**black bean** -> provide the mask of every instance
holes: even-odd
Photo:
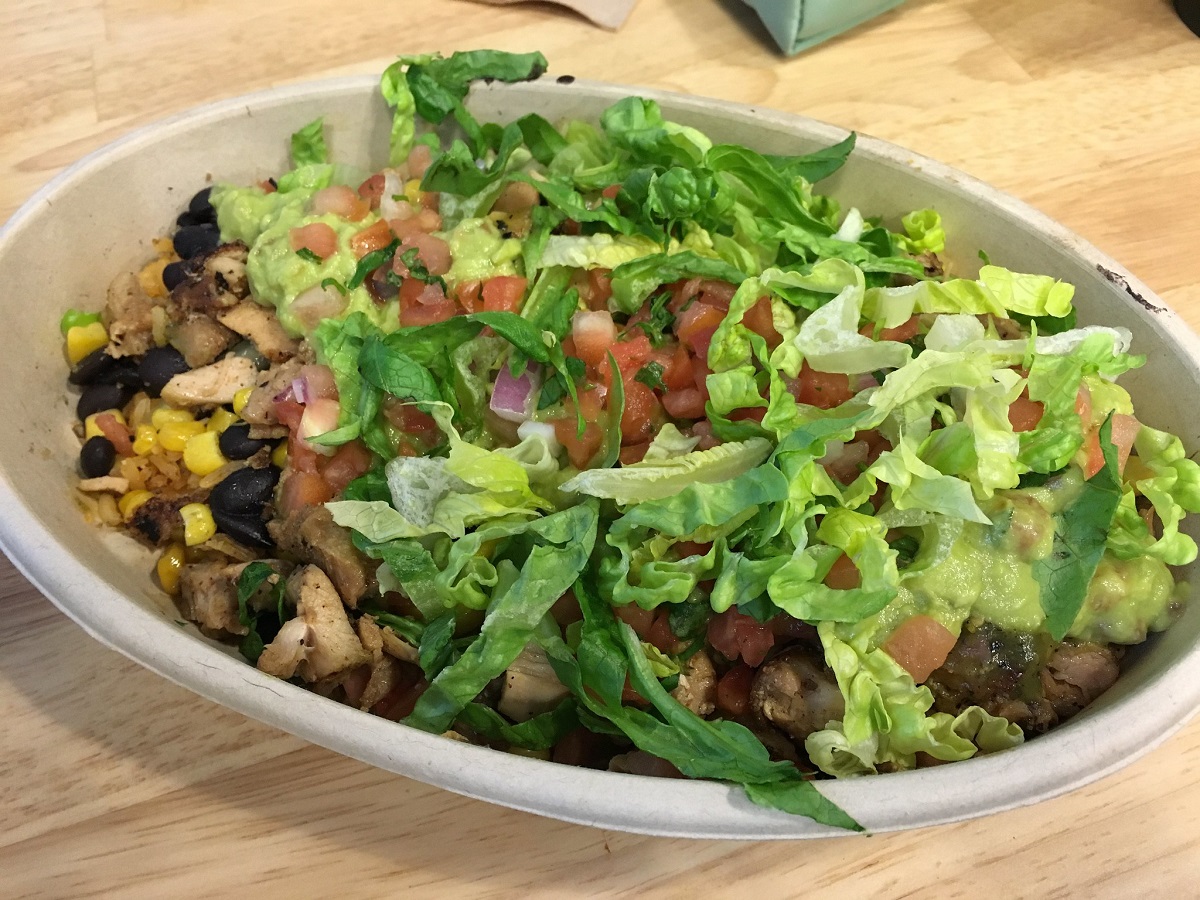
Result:
[[[108,354],[105,348],[101,348],[94,351],[82,359],[73,369],[68,377],[69,383],[76,385],[86,385],[95,383],[102,380],[106,374],[115,367],[117,360]]]
[[[162,280],[164,285],[168,291],[172,291],[186,279],[186,273],[183,264],[177,260],[166,265],[162,272]]]
[[[95,413],[111,409],[119,409],[125,406],[136,392],[134,388],[128,385],[117,383],[110,384],[93,384],[85,388],[78,401],[76,410],[77,416],[81,421]]]
[[[138,362],[131,357],[113,358],[102,347],[80,361],[67,378],[70,383],[78,385],[107,384],[121,384],[140,389],[142,381],[138,375]]]
[[[265,522],[261,516],[230,516],[218,518],[214,511],[214,520],[217,524],[220,531],[238,542],[250,547],[270,548],[273,544]]]
[[[211,207],[207,207],[206,209],[196,212],[189,210],[182,213],[176,218],[176,224],[179,228],[205,224],[216,224],[216,211]]]
[[[249,340],[242,340],[229,349],[229,355],[240,356],[251,360],[256,366],[257,370],[264,371],[270,368],[271,362],[265,357],[264,357],[253,342]]]
[[[269,441],[249,438],[250,425],[242,423],[238,423],[230,426],[223,431],[219,438],[219,447],[222,454],[229,459],[246,459],[252,456],[261,449],[269,445]]]
[[[189,259],[214,250],[220,245],[220,235],[215,225],[205,224],[182,227],[178,230],[173,239],[173,245],[176,252],[182,259]]]
[[[207,209],[212,209],[210,199],[212,188],[211,186],[198,191],[190,200],[188,206],[188,211],[194,213],[203,211]]]
[[[181,353],[172,346],[151,348],[142,358],[138,372],[148,394],[155,398],[159,397],[163,388],[176,375],[188,371],[189,367]]]
[[[263,517],[264,506],[271,500],[274,489],[280,475],[280,470],[273,466],[261,469],[243,468],[229,475],[214,487],[209,496],[209,506],[218,529],[223,533],[249,546],[270,547],[272,542]]]
[[[116,459],[116,452],[113,444],[105,436],[93,436],[86,441],[81,449],[79,461],[80,471],[85,478],[96,478],[108,475]]]
[[[221,522],[225,519],[261,516],[263,508],[270,500],[280,475],[279,468],[270,466],[259,469],[246,467],[232,473],[212,488],[209,498],[209,505],[217,525],[223,529]]]

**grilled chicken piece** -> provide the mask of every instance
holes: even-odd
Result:
[[[345,608],[332,583],[323,571],[310,564],[297,569],[287,581],[287,597],[295,603],[296,618],[287,622],[259,659],[258,669],[281,678],[289,678],[298,673],[306,682],[315,682],[372,662],[371,654],[365,649],[349,620]]]
[[[712,663],[706,652],[701,650],[692,655],[687,661],[680,675],[678,683],[672,694],[675,700],[695,714],[703,718],[712,714],[715,709],[717,677]]]
[[[1098,697],[1114,683],[1120,674],[1118,653],[1113,648],[1093,643],[1065,643],[1053,652],[1039,677],[1046,698],[1061,721],[1076,714]]]
[[[189,314],[178,322],[170,325],[167,330],[168,342],[183,355],[189,367],[193,369],[210,364],[236,342],[237,334],[205,315]]]
[[[260,353],[272,363],[281,363],[294,356],[298,348],[298,342],[288,335],[273,312],[253,301],[247,300],[217,315],[217,320],[224,326],[252,341]]]
[[[285,391],[299,374],[303,364],[297,359],[291,359],[260,374],[255,390],[251,392],[240,414],[243,420],[254,426],[277,426],[279,422],[275,414],[274,398]]]
[[[108,290],[103,319],[109,335],[108,353],[115,357],[142,355],[155,345],[153,333],[154,323],[154,308],[163,306],[163,301],[156,301],[145,293],[136,275],[131,273],[125,273],[114,279]]]
[[[824,728],[831,720],[840,720],[844,714],[844,701],[833,674],[826,666],[823,658],[814,650],[799,646],[790,648],[763,665],[756,674],[751,689],[750,706],[754,715],[778,728],[799,745],[810,735]]]
[[[184,280],[172,290],[171,299],[175,306],[187,312],[213,316],[236,305],[249,296],[249,287],[246,275],[247,246],[240,241],[219,246],[211,252],[186,262]]]
[[[195,623],[207,632],[222,632],[235,635],[246,635],[249,629],[239,621],[236,581],[229,571],[232,567],[220,562],[202,562],[183,566],[180,578],[180,610],[184,618]]]
[[[301,509],[284,520],[275,520],[268,523],[268,530],[279,547],[303,561],[319,566],[327,573],[347,605],[354,608],[362,597],[375,592],[377,587],[374,573],[376,566],[354,547],[348,530],[336,524],[325,506]]]
[[[227,356],[217,362],[176,375],[163,388],[161,396],[169,404],[176,407],[198,407],[231,403],[238,392],[257,383],[258,370],[251,360],[238,356]]]
[[[530,642],[506,670],[497,708],[499,712],[516,722],[522,722],[554,709],[569,693],[569,689],[559,681],[543,649],[535,643]]]

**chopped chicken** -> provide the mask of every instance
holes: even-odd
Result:
[[[155,301],[146,294],[135,274],[126,273],[115,278],[109,287],[103,318],[109,337],[108,353],[113,357],[132,356],[141,356],[154,346],[154,309],[162,305],[162,301]]]
[[[190,407],[215,405],[231,403],[238,391],[256,385],[258,370],[251,360],[240,356],[227,356],[217,362],[173,376],[161,392],[163,400],[175,407]]]
[[[332,583],[322,570],[311,564],[296,570],[287,582],[287,596],[296,606],[296,618],[286,623],[259,659],[258,666],[262,671],[287,679],[298,673],[306,682],[314,682],[371,662],[371,654],[364,648],[348,618],[346,610]],[[307,625],[307,631],[291,623],[298,620]]]
[[[551,711],[569,694],[569,689],[559,681],[544,651],[539,645],[530,642],[507,669],[497,708],[499,712],[516,722],[523,722],[539,714]]]
[[[716,673],[710,658],[705,651],[699,650],[688,659],[680,675],[678,683],[672,695],[679,703],[698,716],[706,717],[714,712],[716,704]]]
[[[841,719],[844,714],[844,701],[834,676],[818,653],[805,647],[792,647],[759,668],[752,685],[750,706],[757,716],[784,732],[795,742],[802,743],[811,733],[824,729],[830,721]]]
[[[183,567],[180,579],[180,609],[185,618],[196,623],[205,631],[244,635],[248,633],[248,628],[241,624],[238,613],[236,578],[231,576],[231,567],[222,562],[201,562]]]
[[[210,364],[236,342],[237,336],[234,332],[205,315],[189,314],[179,322],[171,324],[167,330],[168,342],[182,354],[189,367],[193,369]]]
[[[329,576],[346,604],[354,609],[362,597],[374,591],[376,586],[374,571],[376,566],[361,553],[352,543],[349,530],[335,523],[330,512],[323,505],[299,510],[284,520],[273,520],[268,525],[269,532],[279,547],[305,561],[321,567]]]
[[[281,363],[295,355],[298,348],[298,342],[287,334],[274,313],[256,302],[247,300],[217,315],[217,320],[224,326],[252,341],[260,353],[272,363]]]

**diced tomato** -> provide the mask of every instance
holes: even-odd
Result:
[[[706,402],[700,391],[694,387],[689,387],[678,391],[672,390],[662,396],[662,405],[669,415],[677,419],[702,419],[705,415],[705,406]]]
[[[718,682],[716,692],[716,704],[719,710],[729,716],[740,716],[745,714],[748,708],[755,674],[754,670],[744,663],[740,663],[724,674]]]
[[[832,409],[851,399],[855,395],[850,386],[848,375],[815,371],[805,361],[799,375],[796,394],[799,402],[824,409]]]
[[[767,412],[767,407],[749,407],[735,410],[730,413],[728,417],[731,421],[752,421],[761,423]]]
[[[528,283],[527,279],[519,276],[498,276],[487,280],[483,285],[482,290],[483,305],[485,310],[489,312],[495,312],[499,311],[515,313],[519,313]]]
[[[696,449],[701,450],[705,450],[710,449],[723,443],[721,439],[714,435],[712,425],[708,420],[702,420],[693,425],[691,431],[693,437],[699,438],[699,442]]]
[[[622,466],[627,466],[635,464],[642,461],[650,446],[649,442],[629,445],[622,447],[619,454],[619,460]]]
[[[367,203],[370,209],[377,210],[380,205],[386,180],[385,173],[379,172],[369,177],[360,184],[358,191],[359,196]]]
[[[874,325],[869,323],[860,329],[860,334],[879,341],[885,341],[904,342],[910,340],[920,332],[920,316],[914,315],[896,327],[882,329],[876,336]]]
[[[1083,428],[1086,429],[1090,426],[1092,415],[1092,405],[1090,391],[1086,384],[1081,383],[1075,400],[1075,412],[1081,419]]]
[[[672,296],[667,305],[668,310],[676,315],[699,293],[702,282],[698,277],[688,280],[677,282],[669,286]]]
[[[917,684],[923,683],[936,670],[942,666],[957,641],[955,635],[934,619],[925,615],[914,615],[901,623],[881,647],[899,665],[909,673]]]
[[[359,221],[367,215],[370,206],[353,189],[344,185],[335,185],[318,190],[313,196],[312,203],[316,215],[333,214],[349,221]]]
[[[1135,440],[1140,432],[1142,426],[1135,417],[1115,412],[1112,417],[1111,434],[1111,439],[1117,451],[1119,471],[1123,472]]]
[[[387,222],[379,221],[353,235],[350,240],[351,249],[357,259],[361,259],[369,253],[387,247],[395,238]]]
[[[635,375],[651,357],[652,349],[649,339],[641,329],[633,329],[624,334],[621,339],[610,345],[609,350],[612,354],[620,371],[626,376]]]
[[[273,401],[275,416],[279,423],[294,431],[298,427],[304,411],[303,405],[290,396],[290,391],[288,396]]]
[[[763,337],[770,349],[777,347],[782,341],[782,337],[775,328],[771,301],[769,297],[762,297],[743,315],[742,324],[751,331]]]
[[[861,574],[851,558],[843,552],[834,563],[824,580],[826,586],[836,590],[850,590],[861,586]]]
[[[684,541],[677,541],[673,546],[674,551],[679,559],[683,559],[693,556],[704,556],[712,549],[712,542],[699,542],[686,540]]]
[[[432,150],[428,145],[418,143],[413,146],[406,159],[406,166],[410,178],[418,179],[423,178],[432,162]]]
[[[292,469],[282,483],[279,500],[279,510],[285,516],[303,509],[318,506],[332,499],[334,493],[328,482],[317,473]]]
[[[676,346],[674,352],[667,358],[661,350],[656,358],[664,368],[662,379],[668,391],[682,389],[693,385],[694,378],[692,358],[686,347],[681,344]]]
[[[1117,454],[1118,471],[1122,473],[1131,452],[1133,443],[1141,429],[1141,425],[1135,417],[1114,412],[1112,416],[1111,433],[1111,440]],[[1085,434],[1082,451],[1085,455],[1084,472],[1086,478],[1090,479],[1104,467],[1104,459],[1099,434],[1100,426],[1089,429]]]
[[[316,222],[307,225],[291,229],[289,233],[289,241],[291,248],[295,251],[306,249],[324,260],[337,252],[338,248],[337,235],[331,226],[322,222]]]
[[[618,619],[631,626],[640,639],[646,640],[655,619],[655,612],[651,610],[646,610],[634,603],[614,608],[614,613]]]
[[[676,320],[674,330],[680,341],[689,344],[700,359],[707,359],[708,346],[715,331],[725,317],[725,311],[703,302],[696,302],[680,313]]]
[[[854,481],[866,466],[869,452],[869,447],[866,441],[854,441],[833,449],[818,461],[830,476],[842,484],[847,485]]]
[[[385,406],[384,414],[388,421],[407,434],[414,435],[421,435],[438,432],[438,426],[434,418],[420,409],[416,405],[407,403],[396,403]]]
[[[699,285],[700,302],[713,306],[724,312],[728,311],[732,299],[737,289],[735,285],[722,281],[705,279]]]
[[[360,440],[354,440],[339,447],[332,457],[328,458],[321,467],[321,473],[335,495],[340,494],[350,482],[370,469],[373,459],[372,454]]]
[[[581,311],[575,313],[572,322],[572,335],[577,356],[590,366],[598,366],[605,360],[610,347],[615,342],[616,330],[611,313],[602,309],[601,311]]]
[[[602,406],[601,400],[596,390],[580,391],[579,398],[579,407],[586,424],[582,436],[577,435],[577,419],[575,413],[575,405],[569,400],[564,404],[565,412],[564,417],[553,422],[557,438],[567,451],[570,461],[576,468],[583,469],[599,450],[604,440],[604,433],[598,422]]]
[[[294,471],[319,474],[319,461],[323,458],[316,448],[298,436],[297,432],[293,431],[288,442],[288,467]]]
[[[1025,432],[1035,430],[1044,413],[1044,403],[1037,401],[1031,400],[1025,391],[1013,401],[1008,410],[1008,418],[1014,432]]]
[[[402,307],[400,315],[401,324],[406,327],[434,324],[451,318],[459,314],[459,310],[454,301],[441,295],[439,290],[438,298],[428,303],[420,302],[407,307]]]
[[[306,395],[312,399],[336,399],[339,395],[332,370],[327,365],[313,364],[302,366],[298,378],[304,380]]]
[[[605,308],[612,294],[611,275],[611,270],[606,268],[595,268],[588,270],[588,280],[591,291],[588,305],[594,308]]]
[[[481,303],[481,284],[477,279],[459,284],[455,287],[455,297],[460,306],[468,313],[476,312]]]
[[[393,260],[393,271],[403,277],[409,274],[408,266],[403,260],[404,254],[411,249],[416,249],[418,259],[432,275],[445,275],[451,269],[452,259],[450,246],[446,241],[434,235],[421,232],[416,232],[406,236],[402,241]]]
[[[95,421],[96,427],[100,429],[120,456],[129,456],[132,452],[132,443],[128,427],[124,425],[111,413],[102,413],[97,415]]]
[[[769,626],[760,623],[752,617],[741,613],[734,606],[709,621],[707,634],[710,645],[732,661],[740,657],[748,666],[756,667],[761,664],[774,644],[774,636]]]
[[[653,390],[644,384],[635,380],[631,375],[624,379],[625,402],[621,420],[622,444],[637,444],[649,442],[656,430],[656,423],[661,417],[661,406]]]
[[[609,199],[615,199],[621,190],[622,185],[618,183],[617,184],[613,184],[606,187],[600,192],[602,196]]]
[[[665,605],[658,608],[654,621],[647,635],[646,640],[661,651],[667,654],[677,653],[684,649],[681,641],[674,633],[670,626],[669,619],[669,608]]]

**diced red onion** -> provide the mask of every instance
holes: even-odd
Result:
[[[506,362],[501,367],[494,386],[488,408],[500,418],[510,422],[521,423],[528,421],[532,414],[532,397],[541,383],[541,368],[531,363],[521,375],[514,379]]]

